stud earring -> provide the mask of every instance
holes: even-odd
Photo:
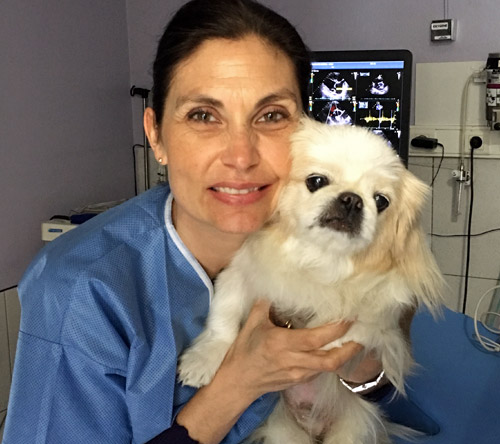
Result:
[[[162,164],[163,163],[163,159],[161,158],[162,157],[158,158],[158,163]]]

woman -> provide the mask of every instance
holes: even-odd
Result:
[[[269,305],[258,302],[211,384],[197,391],[176,383],[176,358],[201,331],[213,291],[212,281],[249,234],[259,229],[271,215],[289,169],[288,140],[304,107],[309,66],[306,48],[293,27],[283,18],[259,4],[244,0],[194,0],[180,9],[165,30],[155,59],[153,107],[145,110],[145,129],[158,162],[168,165],[170,188],[163,185],[95,218],[46,247],[30,267],[19,286],[22,309],[21,328],[4,441],[10,444],[35,442],[62,443],[120,443],[163,442],[239,443],[259,425],[273,408],[275,392],[310,379],[322,371],[337,371],[348,380],[360,383],[375,379],[381,370],[379,362],[368,358],[351,374],[342,374],[342,367],[362,349],[353,342],[327,352],[319,348],[346,333],[349,324],[334,324],[307,330],[287,330],[276,326],[269,320]]]

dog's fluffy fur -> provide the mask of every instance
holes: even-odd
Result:
[[[439,309],[442,279],[420,226],[420,215],[428,187],[405,169],[395,153],[380,136],[357,127],[330,127],[304,117],[292,139],[292,167],[289,182],[284,188],[276,212],[268,225],[248,238],[230,265],[217,279],[215,295],[205,330],[181,358],[179,369],[180,380],[187,385],[202,386],[210,381],[238,333],[256,298],[268,298],[279,315],[307,328],[343,319],[356,320],[348,334],[328,347],[336,347],[347,341],[355,341],[364,345],[366,351],[374,351],[381,361],[386,375],[400,393],[404,393],[404,379],[413,364],[409,346],[400,326],[400,318],[405,312],[423,304],[435,313]],[[269,419],[251,438],[269,444],[307,444],[320,441],[326,444],[377,444],[390,442],[390,427],[375,405],[348,390],[334,373],[323,373],[311,383],[287,390]]]

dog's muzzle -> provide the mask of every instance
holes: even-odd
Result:
[[[352,236],[360,235],[363,218],[363,210],[364,206],[362,198],[357,194],[350,192],[344,192],[331,202],[320,216],[319,219],[319,226],[329,228],[340,232],[344,232]]]

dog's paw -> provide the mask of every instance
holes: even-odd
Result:
[[[225,343],[213,341],[209,343],[200,343],[196,344],[187,350],[181,357],[179,362],[178,371],[179,379],[182,384],[198,388],[208,384],[212,380],[222,361],[230,345]]]
[[[205,357],[200,355],[195,351],[188,350],[181,358],[178,369],[179,380],[182,384],[198,388],[208,384],[212,380],[215,373],[205,364]]]

